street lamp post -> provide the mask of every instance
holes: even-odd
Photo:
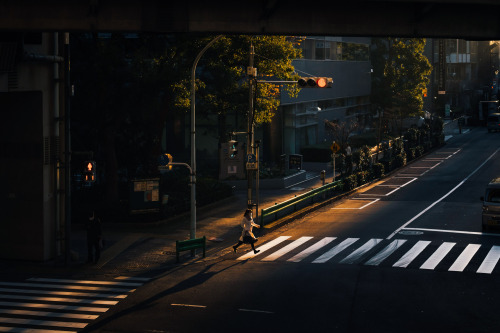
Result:
[[[195,76],[196,68],[197,64],[201,57],[209,47],[222,37],[222,35],[218,35],[203,48],[197,56],[193,64],[191,72],[191,88],[190,92],[191,98],[191,204],[190,213],[191,217],[190,226],[190,238],[195,240],[196,236],[196,156],[195,133]]]

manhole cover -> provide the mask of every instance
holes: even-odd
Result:
[[[405,230],[401,231],[400,230],[399,234],[404,235],[421,235],[424,233],[421,231]]]

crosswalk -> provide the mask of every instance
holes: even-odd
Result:
[[[22,282],[0,281],[0,332],[60,333],[77,332],[83,329],[90,323],[119,302],[124,299],[149,280],[145,278],[131,277],[119,277],[112,281],[103,281],[68,279],[38,278],[30,278]]]
[[[452,242],[441,242],[422,240],[394,239],[381,239],[375,238],[364,240],[357,238],[338,239],[337,237],[324,237],[320,239],[314,239],[314,237],[306,236],[293,240],[291,236],[280,236],[265,243],[256,249],[261,251],[256,254],[252,251],[238,257],[237,260],[248,260],[256,257],[265,262],[281,261],[292,262],[304,262],[316,264],[334,263],[347,264],[359,264],[371,266],[390,266],[400,268],[406,268],[410,267],[425,270],[447,270],[453,272],[459,272],[470,271],[485,274],[493,274],[500,258],[500,246],[496,245],[466,244],[459,244]]]

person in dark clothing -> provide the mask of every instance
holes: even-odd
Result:
[[[95,211],[92,211],[89,215],[87,223],[87,238],[88,254],[88,258],[87,263],[97,263],[100,257],[101,247],[101,239],[102,235],[101,224],[100,218],[96,216]],[[95,255],[93,254],[95,250]]]

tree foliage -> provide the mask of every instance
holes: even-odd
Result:
[[[425,39],[411,38],[388,38],[386,39],[373,39],[372,63],[374,68],[372,91],[374,104],[381,107],[396,117],[400,119],[418,114],[422,111],[423,101],[422,91],[429,82],[429,76],[433,68],[423,53],[425,44]]]

